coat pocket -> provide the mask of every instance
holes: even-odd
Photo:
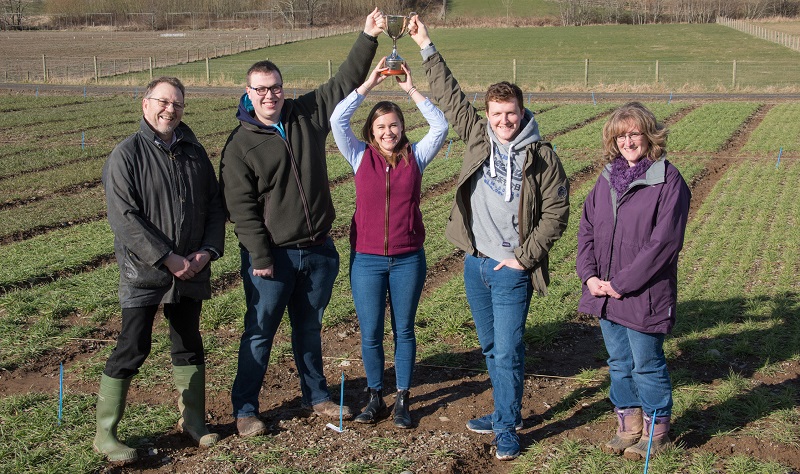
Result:
[[[173,276],[165,266],[154,267],[141,261],[134,253],[125,248],[125,255],[122,273],[125,281],[133,287],[142,288],[159,288],[167,286],[171,284],[173,280]]]

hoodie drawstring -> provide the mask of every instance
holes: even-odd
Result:
[[[511,188],[513,153],[513,146],[509,146],[508,161],[506,168],[506,178],[504,198],[505,202],[510,202],[512,198]],[[490,142],[490,175],[492,178],[496,178],[496,171],[494,159],[495,155],[495,144],[491,138],[492,138],[487,127],[487,134],[489,134]]]

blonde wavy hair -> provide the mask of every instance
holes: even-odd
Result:
[[[639,102],[630,102],[620,107],[613,112],[603,127],[603,156],[608,162],[612,161],[621,154],[617,141],[617,137],[626,134],[631,128],[636,128],[643,134],[643,138],[649,143],[646,157],[652,161],[658,160],[666,151],[666,142],[669,131],[664,125],[658,122],[654,114]]]

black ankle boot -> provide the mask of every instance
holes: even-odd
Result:
[[[375,423],[380,415],[385,411],[387,407],[382,397],[382,391],[369,388],[369,401],[363,412],[353,420],[360,423]]]
[[[409,390],[402,390],[397,392],[395,405],[394,408],[394,423],[396,427],[408,429],[412,427],[412,422],[409,410]]]

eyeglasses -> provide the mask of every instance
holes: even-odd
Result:
[[[248,86],[251,90],[255,91],[257,95],[262,96],[266,96],[268,90],[274,95],[277,96],[281,94],[283,89],[283,84],[276,84],[268,87],[264,86],[256,87]]]
[[[616,136],[616,141],[620,143],[624,143],[626,138],[631,140],[632,141],[638,141],[644,134],[640,132],[633,132],[623,135]]]
[[[168,100],[159,98],[146,98],[149,100],[154,100],[158,102],[160,106],[166,109],[171,105],[173,106],[174,110],[179,111],[185,109],[185,104],[180,102],[172,102]]]

